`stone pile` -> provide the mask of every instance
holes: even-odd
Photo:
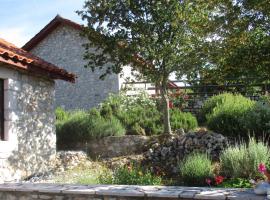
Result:
[[[56,157],[55,165],[54,165],[57,171],[64,171],[68,169],[71,169],[77,166],[81,163],[86,161],[87,159],[87,155],[85,152],[81,151],[58,151]]]
[[[145,162],[153,166],[161,169],[169,174],[174,174],[179,172],[178,163],[187,155],[193,152],[207,153],[213,160],[218,160],[220,154],[223,149],[227,146],[228,142],[226,138],[223,135],[207,131],[201,132],[192,132],[179,136],[175,135],[168,137],[162,144],[161,142],[153,144],[151,148],[145,153]]]
[[[61,173],[69,169],[73,169],[81,163],[85,163],[87,160],[87,155],[85,152],[81,151],[58,151],[56,155],[54,162],[51,163],[50,170],[40,173],[35,173],[29,176],[22,181],[23,182],[30,182],[34,183],[38,182],[40,183],[47,182],[47,183],[52,181],[53,177],[57,174]]]

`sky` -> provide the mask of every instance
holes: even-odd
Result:
[[[65,18],[69,19],[80,24],[83,23],[80,17],[74,12],[77,10],[81,10],[84,4],[84,0],[0,0],[0,6],[1,10],[0,15],[0,38],[2,38],[20,47],[24,45],[28,41],[36,34],[46,25],[58,14]]]

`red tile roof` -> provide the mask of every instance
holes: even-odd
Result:
[[[72,82],[75,82],[75,75],[66,71],[66,70],[60,68],[52,64],[47,62],[40,58],[35,56],[28,52],[0,38],[0,62],[6,63],[9,64],[8,66],[12,67],[19,70],[23,70],[29,72],[29,73],[38,75],[47,76],[53,79],[60,79]]]

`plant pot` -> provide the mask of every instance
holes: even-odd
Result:
[[[270,183],[270,173],[267,171],[265,171],[264,174],[267,178],[267,182]]]

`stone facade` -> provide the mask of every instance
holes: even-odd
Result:
[[[48,170],[48,163],[54,158],[56,151],[56,141],[54,121],[55,120],[54,111],[54,81],[52,80],[42,78],[23,73],[5,66],[4,64],[0,64],[0,78],[4,80],[4,111],[5,115],[4,120],[6,141],[0,141],[0,181],[7,181],[17,179],[42,171]]]
[[[11,200],[83,200],[177,200],[175,199],[184,200],[204,199],[207,200],[263,200],[267,198],[263,195],[256,195],[252,189],[234,189],[210,188],[188,187],[164,186],[135,186],[113,185],[65,185],[43,184],[2,184],[0,187],[0,199]]]
[[[88,41],[80,35],[80,31],[71,27],[63,25],[60,25],[51,33],[33,48],[31,52],[47,61],[63,68],[77,75],[76,84],[71,84],[60,81],[56,81],[56,106],[60,106],[66,109],[88,109],[96,106],[106,98],[109,93],[115,93],[119,92],[120,86],[120,75],[114,74],[106,76],[105,80],[100,80],[99,78],[102,73],[102,70],[96,70],[93,72],[88,68],[84,68],[87,62],[82,58],[85,50],[82,45]]]

